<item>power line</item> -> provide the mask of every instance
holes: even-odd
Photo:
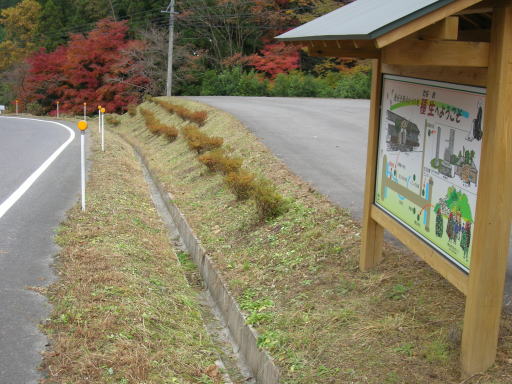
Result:
[[[291,11],[304,10],[311,8],[302,6],[298,7],[271,9],[260,12],[256,15],[253,13],[234,13],[230,14],[216,13],[209,13],[205,16],[195,13],[183,17],[189,25],[200,26],[202,23],[190,23],[193,21],[200,21],[206,18],[226,19],[232,17],[261,17],[267,14],[272,15],[284,13]],[[132,13],[122,17],[118,17],[119,21],[127,20],[133,22],[147,21],[153,23],[158,20],[157,26],[161,26],[165,23],[160,22],[160,15],[156,14],[154,10],[145,10]],[[90,22],[62,29],[56,32],[46,33],[43,36],[52,37],[67,37],[71,33],[84,33],[90,31],[97,23],[97,21]],[[208,11],[219,9],[234,8],[232,3],[225,3],[223,4],[210,4],[200,9]],[[203,0],[185,0],[178,3],[191,4],[196,4],[201,3],[203,6],[206,2]],[[247,8],[253,8],[258,6],[252,2],[247,4],[242,4]],[[120,0],[111,0],[112,6],[121,4]],[[292,27],[296,24],[287,26],[274,26],[277,29]],[[273,25],[261,26],[265,29],[273,29]],[[145,17],[149,15],[156,15],[149,19]],[[177,19],[178,22],[183,23],[183,19]]]
[[[69,37],[69,34],[77,34],[89,32],[98,22],[90,22],[82,25],[67,29],[62,29],[58,31],[43,34],[46,37]],[[245,22],[236,26],[238,29],[282,30],[295,27],[298,24],[280,25],[272,24],[250,23]],[[215,20],[217,24],[206,24],[196,20],[178,19],[174,23],[180,25],[187,27],[221,28],[226,28],[227,24],[222,25],[217,23],[222,20]],[[162,20],[160,15],[156,15],[152,18],[148,19],[142,19],[130,17],[119,18],[119,21],[148,21],[148,24],[158,27],[168,26],[167,20]],[[141,16],[145,15],[152,12],[142,12]],[[33,42],[37,42],[37,38],[31,41]]]

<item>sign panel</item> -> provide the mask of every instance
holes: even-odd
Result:
[[[483,131],[483,115],[485,99],[485,89],[481,88],[384,74],[382,90],[375,203],[438,251],[465,272],[469,272],[474,224]]]

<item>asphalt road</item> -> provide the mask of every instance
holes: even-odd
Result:
[[[310,182],[320,192],[328,196],[330,200],[344,208],[348,208],[356,219],[362,219],[364,184],[366,164],[366,152],[370,102],[366,100],[293,98],[237,97],[202,96],[188,98],[205,103],[230,113],[245,124],[257,137],[261,139],[274,154],[285,162],[290,169],[304,180]],[[512,311],[512,245],[511,247],[504,300],[508,309]],[[386,238],[399,242],[388,234]]]
[[[0,117],[0,384],[18,384],[37,383],[41,376],[38,368],[47,340],[38,329],[38,324],[49,316],[49,305],[43,296],[27,288],[45,286],[55,280],[50,267],[53,257],[58,250],[53,241],[54,232],[65,216],[65,212],[76,202],[80,189],[79,134],[73,139],[72,131],[54,123],[6,117]],[[55,158],[41,174],[51,158]]]

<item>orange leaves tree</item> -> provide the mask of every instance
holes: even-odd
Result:
[[[128,104],[138,103],[150,80],[143,74],[142,62],[137,62],[132,58],[141,55],[125,54],[130,51],[144,51],[144,46],[140,41],[127,39],[128,27],[124,21],[116,22],[110,19],[103,19],[98,22],[95,29],[85,35],[78,34],[72,35],[69,42],[49,54],[43,49],[27,59],[30,66],[19,97],[29,102],[37,102],[43,107],[43,111],[51,114],[54,109],[55,102],[59,100],[62,113],[82,113],[84,101],[91,105],[90,112],[94,112],[97,104],[104,106],[110,112],[122,112]]]
[[[248,57],[247,63],[250,65],[255,67],[258,71],[266,73],[272,78],[281,73],[286,73],[299,68],[299,61],[300,57],[299,50],[297,47],[287,45],[281,42],[271,44],[267,44],[260,50],[260,54],[255,54]]]

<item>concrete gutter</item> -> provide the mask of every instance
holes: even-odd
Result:
[[[213,262],[204,249],[188,223],[185,216],[175,204],[172,195],[167,192],[152,171],[142,151],[130,140],[124,135],[119,135],[131,145],[140,157],[150,176],[157,188],[176,226],[186,248],[199,270],[201,276],[206,287],[210,293],[231,335],[239,350],[237,352],[241,354],[257,383],[266,384],[279,384],[279,371],[269,353],[257,347],[258,334],[247,322],[236,301],[229,292],[227,286],[220,275]]]

